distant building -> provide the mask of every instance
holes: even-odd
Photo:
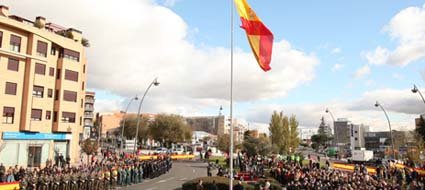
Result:
[[[120,131],[119,130],[121,126],[121,122],[123,121],[124,116],[126,116],[126,118],[134,117],[138,114],[132,113],[125,114],[124,112],[116,112],[114,113],[110,113],[100,114],[97,116],[97,120],[98,124],[100,127],[100,133],[102,137],[110,136],[114,136],[121,135]],[[147,117],[148,121],[152,121],[156,118],[156,114],[143,113],[141,117]]]
[[[93,127],[94,123],[94,110],[95,96],[95,92],[90,92],[86,91],[84,104],[84,120],[83,118],[84,124],[82,140],[89,138],[90,137],[90,133]]]
[[[218,135],[228,134],[228,123],[229,123],[223,115],[219,115],[217,116],[193,116],[185,117],[186,121],[186,122],[193,131],[202,131],[213,134]]]
[[[377,158],[384,158],[392,154],[392,145],[390,133],[389,131],[382,131],[378,132],[365,132],[365,146],[366,150],[370,150],[374,151],[374,156]],[[400,154],[405,155],[409,151],[414,151],[414,147],[415,141],[414,143],[413,133],[409,131],[397,131],[393,130],[394,146],[396,154]]]
[[[352,123],[348,119],[342,118],[338,118],[337,121],[334,122],[334,139],[333,141],[335,146],[339,147],[340,152],[341,151],[345,150],[350,149],[350,143],[351,143],[350,139],[350,135]]]
[[[356,150],[360,150],[361,148],[365,148],[365,135],[368,131],[369,133],[369,126],[368,126],[361,124],[359,125],[351,125],[351,137],[350,139],[351,149]]]
[[[316,133],[317,135],[318,129],[316,128],[298,128],[298,134],[299,138],[303,141],[309,141],[311,140],[311,136],[315,135]]]
[[[193,131],[192,134],[192,144],[203,143],[208,137],[208,141],[213,142],[215,142],[217,140],[217,136],[210,133],[209,133],[202,131]]]

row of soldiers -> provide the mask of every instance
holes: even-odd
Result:
[[[103,161],[92,166],[67,167],[63,168],[55,166],[49,166],[39,170],[36,169],[26,173],[24,177],[20,182],[20,189],[23,190],[106,190],[115,189],[119,186],[126,186],[134,184],[142,183],[144,179],[154,178],[166,173],[172,168],[172,160],[168,157],[164,157],[156,160],[139,161],[135,159],[118,160],[110,160]]]

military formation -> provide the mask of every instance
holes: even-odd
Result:
[[[109,157],[99,162],[93,163],[89,165],[81,165],[77,167],[73,167],[67,166],[63,167],[53,166],[47,166],[42,169],[27,169],[20,182],[20,189],[23,190],[104,190],[116,189],[118,187],[124,187],[129,185],[142,183],[144,179],[149,179],[157,177],[168,172],[172,166],[171,158],[167,156],[162,156],[155,160],[147,160],[141,161],[135,158],[127,158]]]

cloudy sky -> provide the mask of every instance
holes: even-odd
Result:
[[[413,129],[415,116],[425,112],[425,106],[418,95],[409,92],[414,83],[425,90],[425,8],[422,1],[394,1],[389,4],[386,0],[341,2],[336,0],[326,1],[309,1],[249,0],[253,8],[275,35],[271,71],[265,73],[258,67],[246,41],[244,32],[239,28],[240,22],[235,18],[235,112],[236,117],[247,121],[253,126],[266,126],[273,110],[282,110],[287,114],[296,114],[303,127],[318,127],[322,115],[328,122],[332,119],[323,111],[328,107],[337,118],[348,118],[355,123],[369,124],[372,130],[387,130],[385,115],[372,105],[377,99],[388,110],[395,129]],[[88,87],[97,93],[95,109],[100,112],[123,110],[131,96],[142,94],[153,78],[157,77],[162,85],[151,89],[144,103],[143,112],[158,113],[162,112],[186,115],[216,115],[221,104],[225,113],[229,113],[230,33],[230,0],[224,0],[80,0],[2,0],[3,4],[9,6],[10,12],[31,19],[41,15],[51,22],[81,30],[86,38],[90,40],[91,47],[87,49],[89,66]],[[136,104],[130,110],[136,111]]]

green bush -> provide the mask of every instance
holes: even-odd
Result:
[[[270,190],[281,190],[282,188],[279,182],[273,178],[267,178],[267,179],[270,183]],[[259,180],[257,184],[255,186],[255,190],[260,189],[260,186],[264,186],[265,185],[265,181],[267,180],[264,179],[260,179],[262,180]]]
[[[198,178],[185,182],[182,186],[182,190],[196,190],[196,185],[198,184],[199,180],[202,180],[203,183],[202,183],[205,190],[213,190],[212,185],[214,180],[219,190],[228,190],[229,188],[229,179],[224,177],[200,177],[202,178]],[[253,185],[245,184],[247,183],[242,183],[244,187],[244,190],[255,190],[255,188]],[[234,184],[235,186],[238,182],[238,180],[234,180]]]

